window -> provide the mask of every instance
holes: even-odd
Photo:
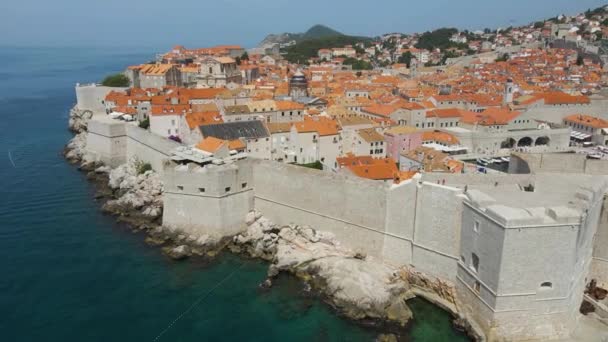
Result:
[[[228,192],[232,189],[230,187],[226,187],[225,190],[225,192]]]
[[[173,118],[171,121],[171,125],[174,126],[175,126],[175,121]]]
[[[552,283],[550,282],[543,282],[542,284],[541,282],[540,288],[543,289],[551,289],[552,287]]]
[[[184,189],[184,187],[183,186],[179,186],[178,184],[177,188],[179,191],[183,191]]]
[[[242,188],[246,188],[247,187],[247,183],[245,182],[243,183],[242,184]]]
[[[461,254],[460,259],[463,264],[466,264],[466,259],[464,255],[462,255]]]
[[[167,131],[169,136],[170,134],[171,136],[171,131],[169,128]]]
[[[474,286],[474,291],[479,294],[480,292],[480,283],[479,281],[475,281]]]
[[[479,221],[475,221],[474,223],[474,227],[473,228],[474,232],[479,232],[480,225]]]
[[[479,257],[474,253],[472,253],[472,269],[476,272],[478,272],[479,268]]]
[[[200,194],[201,193],[205,193],[205,188],[198,188]]]

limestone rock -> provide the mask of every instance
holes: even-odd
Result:
[[[409,289],[407,281],[395,276],[396,270],[370,257],[365,257],[341,246],[332,234],[317,231],[311,227],[294,225],[284,226],[280,230],[271,222],[263,216],[257,218],[254,211],[246,217],[249,225],[246,232],[238,235],[233,239],[233,243],[252,256],[274,261],[268,270],[268,277],[272,278],[282,271],[294,273],[312,282],[313,287],[327,295],[332,304],[349,317],[356,319],[370,318],[386,320],[403,325],[413,316],[405,302],[405,295]]]
[[[248,226],[252,225],[256,220],[256,217],[255,212],[251,211],[250,212],[246,214],[245,221],[245,222],[247,225]]]
[[[171,258],[175,260],[180,260],[186,258],[191,254],[191,248],[185,245],[181,245],[176,247],[166,249],[165,253]]]

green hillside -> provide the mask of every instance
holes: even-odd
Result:
[[[315,25],[304,33],[301,38],[302,40],[313,39],[340,36],[344,36],[344,34],[326,26],[322,25]]]

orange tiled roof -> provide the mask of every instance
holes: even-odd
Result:
[[[454,135],[444,132],[436,130],[432,131],[426,131],[422,133],[422,140],[423,142],[428,141],[438,142],[443,143],[447,145],[454,145],[459,143],[459,141]]]
[[[206,138],[200,141],[196,146],[197,149],[208,152],[213,153],[214,153],[220,148],[226,144],[229,143],[225,140],[224,140],[209,136],[209,137]]]
[[[608,128],[608,121],[600,118],[594,117],[589,115],[579,114],[576,114],[568,116],[563,120],[570,122],[578,124],[589,127],[592,127],[597,129],[602,128]]]
[[[498,125],[506,125],[512,120],[519,116],[522,113],[517,111],[512,111],[506,108],[498,108],[492,107],[487,109],[481,113],[470,112],[466,111],[462,112],[462,117],[461,121],[465,123],[472,124],[478,124],[483,126]]]
[[[387,180],[391,179],[394,180],[399,178],[399,171],[394,160],[389,158],[375,159],[369,156],[360,156],[346,155],[348,156],[336,158],[338,163],[341,167],[348,168],[352,173],[359,177],[375,180]]]
[[[193,129],[197,127],[206,125],[213,124],[223,123],[223,120],[219,112],[195,112],[191,113],[187,113],[185,116],[186,121],[190,129]]]
[[[366,107],[363,108],[363,111],[367,113],[375,115],[380,116],[388,117],[398,109],[391,105],[386,105],[374,104],[374,105]]]
[[[324,117],[318,116],[314,118],[308,116],[304,116],[304,121],[294,123],[294,126],[298,132],[302,133],[309,132],[317,132],[320,136],[337,135],[340,128],[336,120],[331,119]]]
[[[151,109],[151,115],[182,115],[186,113],[190,110],[190,105],[153,105]]]
[[[275,101],[276,109],[280,111],[293,110],[301,110],[305,109],[305,105],[292,101]]]
[[[166,74],[174,65],[172,64],[146,64],[141,67],[140,72],[141,73],[147,75],[157,76]]]
[[[235,139],[228,142],[228,146],[230,150],[243,150],[246,148],[246,144],[239,139]]]

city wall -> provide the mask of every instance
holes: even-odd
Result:
[[[170,151],[180,145],[179,143],[160,137],[140,128],[134,124],[108,118],[104,116],[95,116],[88,122],[87,135],[87,152],[95,156],[96,159],[112,167],[116,167],[124,163],[131,158],[136,158],[150,164],[155,171],[163,173],[163,161],[170,158]]]
[[[87,131],[87,152],[91,154],[98,160],[112,167],[116,167],[126,162],[127,154],[127,139],[126,126],[123,122],[104,120],[91,119],[88,124]]]
[[[280,225],[292,223],[309,225],[317,229],[334,233],[340,242],[351,248],[385,260],[396,265],[411,265],[431,275],[448,280],[455,280],[460,240],[461,190],[422,181],[416,178],[398,185],[377,182],[345,175],[334,174],[276,162],[255,160],[253,164],[254,206],[270,219]]]
[[[163,162],[171,157],[171,150],[181,146],[179,143],[159,136],[151,133],[135,125],[127,124],[126,130],[127,136],[127,146],[126,155],[127,159],[135,158],[150,163],[153,169],[159,173],[163,173]]]
[[[545,173],[576,173],[598,175],[608,175],[608,160],[603,160],[587,159],[585,155],[573,153],[563,153],[561,154],[549,153],[529,154],[517,153],[512,153],[508,171],[510,174]]]
[[[509,168],[509,173],[532,174],[544,172],[547,173],[573,173],[597,175],[608,175],[608,160],[601,160],[587,159],[585,155],[572,153],[566,154],[530,154],[512,153]],[[594,241],[592,262],[590,268],[589,279],[596,279],[599,285],[608,289],[608,248],[604,247],[608,245],[608,198],[604,196],[600,219]]]
[[[94,113],[105,113],[105,109],[104,100],[107,94],[111,91],[124,91],[129,88],[117,87],[108,87],[95,84],[77,84],[75,89],[77,101],[76,108],[83,111],[88,110]]]
[[[238,161],[232,164],[220,165],[210,165],[202,167],[192,163],[187,165],[177,165],[167,160],[164,164],[164,183],[163,202],[164,206],[163,221],[164,226],[178,229],[188,234],[193,234],[199,236],[205,234],[217,237],[233,236],[244,230],[246,226],[244,221],[245,215],[253,209],[253,189],[250,181],[251,177],[251,164],[246,161]]]

